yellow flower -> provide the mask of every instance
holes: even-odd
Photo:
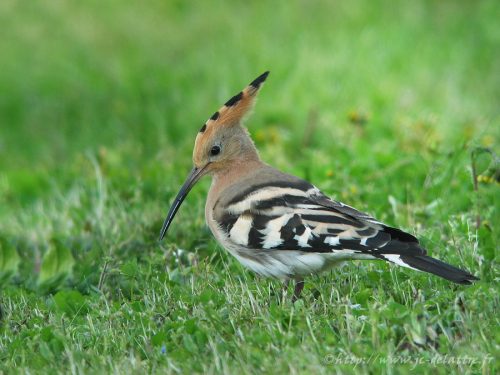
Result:
[[[495,138],[491,135],[486,135],[482,137],[481,142],[482,146],[486,147],[490,147],[494,145],[495,141]]]

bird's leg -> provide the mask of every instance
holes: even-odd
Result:
[[[304,287],[304,280],[300,279],[298,280],[296,280],[295,288],[294,290],[294,294],[292,298],[292,303],[296,302],[300,296],[302,291]]]

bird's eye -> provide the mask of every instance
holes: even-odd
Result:
[[[220,146],[219,146],[216,145],[211,148],[210,153],[211,156],[215,156],[219,154],[221,150]]]

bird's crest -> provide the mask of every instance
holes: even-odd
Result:
[[[245,115],[249,112],[253,106],[257,94],[268,75],[270,71],[266,71],[254,80],[245,88],[226,102],[222,107],[211,116],[201,128],[199,132],[204,133],[208,128],[224,126],[225,127],[229,127],[240,124]]]

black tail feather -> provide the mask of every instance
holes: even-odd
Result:
[[[422,271],[428,272],[453,282],[460,284],[470,284],[474,281],[479,279],[468,272],[431,257],[424,255],[419,256],[401,255],[400,257],[403,262],[412,267]]]

